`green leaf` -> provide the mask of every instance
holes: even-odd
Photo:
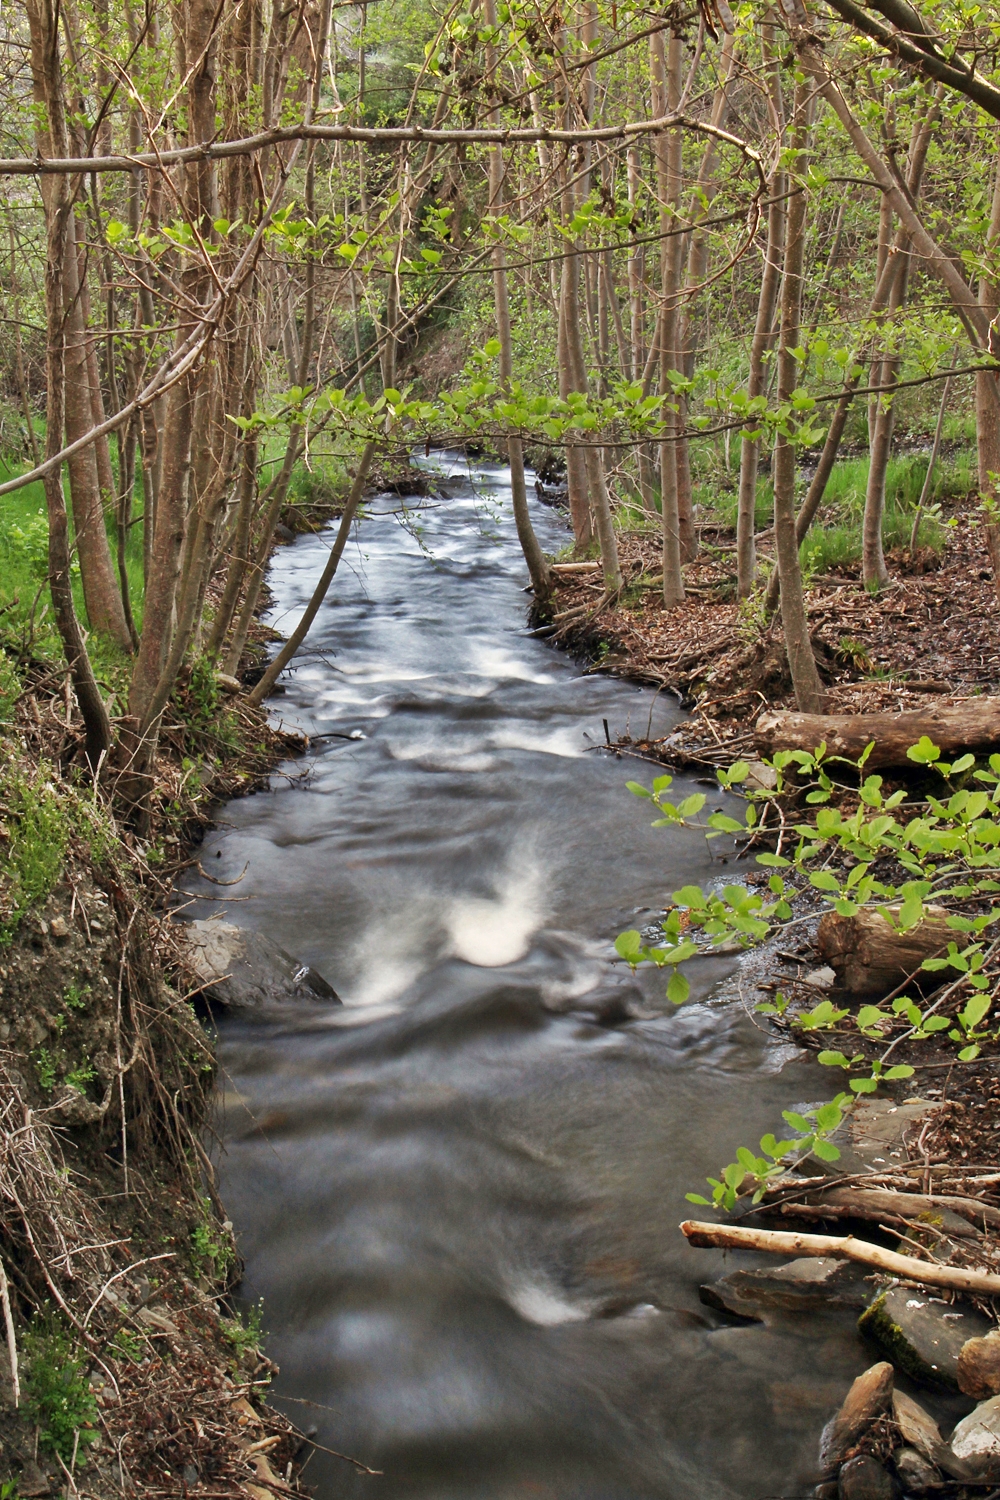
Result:
[[[694,816],[701,810],[707,800],[705,794],[695,793],[684,799],[677,807],[678,815],[683,818]]]
[[[828,1162],[839,1160],[841,1153],[839,1147],[828,1141],[819,1139],[814,1142],[813,1148],[813,1154],[821,1160]]]
[[[644,798],[650,798],[651,794],[649,790],[640,784],[634,781],[630,781],[626,783],[626,789],[630,791],[633,795]]]
[[[906,753],[908,758],[919,764],[932,764],[940,759],[940,748],[931,741],[928,736],[923,735],[916,745],[909,747]]]
[[[811,1123],[800,1114],[793,1111],[783,1111],[783,1117],[787,1123],[797,1130],[805,1134],[810,1134],[813,1128]]]
[[[850,1061],[843,1052],[837,1051],[825,1050],[818,1053],[817,1060],[820,1064],[827,1066],[838,1066],[844,1068],[850,1068]]]
[[[840,1106],[833,1100],[820,1106],[815,1112],[816,1126],[823,1131],[829,1131],[838,1127],[842,1122],[843,1115]]]
[[[712,828],[722,832],[735,833],[745,832],[745,825],[724,814],[717,813],[710,816],[707,823]]]
[[[641,934],[636,930],[631,930],[621,934],[616,938],[614,946],[619,956],[631,963],[639,963],[642,954],[643,946]]]
[[[702,909],[707,905],[705,896],[700,887],[688,885],[673,893],[672,899],[676,905],[689,908]]]
[[[840,882],[832,873],[825,871],[816,871],[809,876],[810,882],[816,889],[824,891],[840,891]]]
[[[970,1061],[975,1059],[981,1050],[979,1045],[970,1045],[959,1051],[958,1056],[959,1060],[964,1061]]]
[[[850,1088],[855,1092],[859,1094],[866,1094],[873,1093],[877,1090],[878,1084],[878,1080],[873,1077],[862,1079],[852,1079],[850,1082]]]
[[[903,1079],[913,1076],[915,1070],[912,1066],[906,1065],[895,1065],[886,1071],[882,1076],[887,1080]]]
[[[693,1193],[685,1193],[685,1200],[701,1206],[711,1207],[711,1201],[700,1195]]]
[[[667,997],[673,1004],[678,1005],[686,1001],[690,993],[690,985],[688,980],[676,967],[670,977],[666,992]]]

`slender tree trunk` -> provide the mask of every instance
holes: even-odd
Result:
[[[774,448],[774,512],[775,546],[781,586],[782,626],[797,706],[801,712],[821,713],[824,699],[810,640],[795,525],[795,493],[796,459],[794,443],[779,432]],[[798,365],[791,351],[799,345],[807,200],[802,188],[788,199],[778,359],[778,405],[788,401],[798,381]],[[796,85],[791,141],[796,163],[800,164],[808,142],[808,109],[812,90],[807,80]]]
[[[997,374],[981,370],[976,376],[975,392],[978,470],[980,496],[986,507],[986,541],[993,569],[996,592],[1000,597],[1000,507],[997,503],[1000,495],[1000,385]],[[985,318],[992,322],[1000,310],[1000,284],[983,274],[979,282],[979,305]],[[990,222],[986,242],[987,257],[1000,239],[1000,156],[998,159],[994,182]]]
[[[260,703],[267,696],[281,672],[294,655],[305,638],[326,596],[344,550],[359,505],[363,495],[368,472],[375,454],[376,445],[371,442],[366,445],[359,461],[355,477],[328,561],[299,623],[249,696],[249,702]]]
[[[787,178],[783,172],[775,170],[768,183],[769,200],[766,242],[754,330],[751,345],[747,396],[753,401],[764,394],[767,375],[766,357],[772,346],[775,332],[774,323],[783,254]],[[756,508],[760,442],[755,424],[742,429],[737,520],[737,596],[744,599],[752,593],[756,578]],[[768,65],[768,84],[779,131],[784,120],[779,63],[775,51],[773,22],[765,21],[762,27],[762,49]]]
[[[679,127],[656,136],[655,145],[661,241],[661,306],[658,321],[657,342],[665,440],[660,443],[660,480],[663,547],[663,595],[666,608],[674,607],[684,599],[682,562],[686,546],[678,504],[677,470],[674,440],[677,432],[674,389],[668,373],[676,367],[676,338],[683,240],[675,230],[681,185],[681,155],[682,133]],[[682,51],[681,37],[670,35],[667,58],[664,54],[663,34],[659,31],[650,39],[651,51],[654,114],[663,115],[676,108],[680,97]]]
[[[85,753],[95,772],[112,748],[112,732],[108,711],[98,688],[75,611],[72,589],[68,522],[60,468],[48,472],[44,481],[48,522],[48,568],[53,610],[85,729]],[[75,253],[71,230],[73,207],[70,178],[48,177],[41,183],[46,225],[45,293],[47,336],[47,403],[46,458],[54,457],[62,446],[65,416],[66,269]],[[58,12],[51,0],[27,0],[35,104],[44,114],[44,126],[39,127],[39,147],[43,154],[69,155],[58,37]]]
[[[516,527],[536,599],[543,601],[551,594],[552,582],[548,564],[533,528],[528,507],[522,442],[520,436],[512,433],[507,436],[508,459],[511,472],[512,501]],[[509,390],[513,372],[513,359],[507,276],[506,253],[499,236],[493,252],[494,301],[500,347],[500,381],[505,392]],[[495,218],[502,214],[504,207],[504,180],[505,172],[502,145],[491,147],[489,167],[490,215]],[[491,43],[487,48],[487,87],[497,90],[495,47]],[[496,0],[484,0],[483,11],[485,24],[491,31],[496,25]],[[491,123],[500,125],[500,109],[495,106],[488,112]]]
[[[885,587],[890,581],[883,550],[883,529],[888,466],[891,457],[896,405],[893,396],[869,397],[869,466],[863,522],[862,566],[864,587],[874,591]],[[940,110],[935,104],[914,125],[908,156],[907,191],[916,202],[932,131]],[[880,244],[879,275],[883,272],[890,253],[900,261],[893,279],[887,306],[887,318],[890,325],[906,301],[910,261],[910,237],[903,231],[883,257]],[[900,366],[899,354],[885,351],[871,365],[873,385],[888,386],[896,380]]]

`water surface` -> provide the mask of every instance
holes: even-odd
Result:
[[[755,1026],[740,1003],[731,960],[700,960],[692,1002],[675,1011],[656,976],[635,981],[614,959],[614,934],[647,921],[681,883],[733,877],[695,832],[651,830],[648,806],[625,792],[627,779],[651,779],[653,768],[597,750],[605,732],[666,730],[678,711],[665,696],[590,674],[525,631],[525,580],[503,471],[470,476],[458,460],[444,467],[443,500],[373,502],[275,710],[315,738],[312,754],[283,768],[269,792],[228,805],[202,861],[242,897],[203,906],[264,930],[328,977],[345,1003],[223,1023],[220,1052],[225,1081],[222,1189],[247,1264],[243,1297],[263,1300],[270,1353],[282,1366],[274,1397],[301,1426],[316,1424],[318,1441],[384,1471],[373,1479],[318,1451],[306,1471],[319,1496],[389,1500],[717,1500],[807,1494],[820,1427],[866,1360],[847,1319],[736,1326],[701,1306],[697,1286],[723,1269],[722,1255],[688,1248],[676,1227],[692,1211],[683,1196],[816,1086],[802,1062]],[[272,624],[289,630],[320,572],[331,538],[321,535],[280,550],[271,569]],[[537,506],[534,519],[547,549],[565,543],[562,518]]]

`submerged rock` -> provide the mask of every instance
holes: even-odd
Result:
[[[982,1337],[975,1337],[968,1340],[959,1353],[957,1375],[959,1389],[965,1394],[980,1401],[1000,1392],[1000,1330],[994,1329]]]
[[[890,1408],[893,1394],[894,1373],[893,1366],[886,1361],[872,1366],[855,1379],[840,1409],[825,1427],[821,1439],[819,1456],[821,1468],[827,1472],[840,1464],[867,1428]]]
[[[340,1000],[335,991],[317,971],[301,963],[263,934],[214,918],[178,924],[190,966],[203,986],[207,998],[227,1007],[251,1007],[303,999],[319,1000],[339,1004]]]
[[[736,1271],[700,1288],[700,1299],[707,1305],[738,1316],[758,1318],[761,1310],[771,1309],[788,1311],[811,1310],[827,1305],[863,1308],[873,1295],[863,1269],[853,1264],[828,1258],[803,1257],[778,1267]]]
[[[896,1500],[899,1491],[893,1476],[871,1455],[860,1455],[843,1464],[839,1476],[839,1500]]]
[[[917,1381],[928,1385],[953,1389],[958,1388],[958,1361],[960,1352],[970,1337],[984,1335],[990,1330],[990,1322],[968,1304],[949,1305],[911,1287],[895,1287],[885,1292],[860,1316],[859,1330],[878,1344],[900,1369]]]

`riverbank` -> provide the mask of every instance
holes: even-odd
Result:
[[[216,1065],[211,1033],[194,1012],[198,986],[167,914],[220,800],[263,787],[276,764],[304,746],[301,737],[279,731],[200,663],[183,678],[161,735],[148,838],[140,840],[117,817],[107,794],[79,776],[81,732],[56,661],[5,653],[0,750],[0,1196],[3,1205],[0,1255],[8,1287],[0,1363],[0,1481],[21,1497],[85,1494],[97,1500],[136,1494],[258,1500],[300,1493],[297,1474],[308,1445],[289,1421],[265,1403],[274,1367],[261,1350],[262,1328],[241,1322],[228,1298],[241,1273],[239,1257],[205,1145],[211,1126]],[[250,672],[270,633],[257,627],[244,667]]]
[[[691,712],[691,718],[669,739],[641,745],[643,752],[674,765],[721,765],[744,754],[753,744],[753,723],[764,709],[795,707],[778,614],[768,621],[753,605],[736,603],[732,533],[716,525],[702,529],[702,555],[684,569],[689,598],[677,609],[664,609],[659,585],[660,541],[656,528],[622,534],[621,557],[627,582],[618,600],[607,600],[597,571],[561,581],[554,604],[551,639],[603,670],[673,693]],[[924,547],[912,559],[906,550],[889,557],[892,585],[874,598],[861,587],[856,564],[810,579],[806,599],[816,658],[831,715],[912,710],[1000,690],[1000,605],[982,529],[954,514],[955,525],[945,525],[941,553]]]

